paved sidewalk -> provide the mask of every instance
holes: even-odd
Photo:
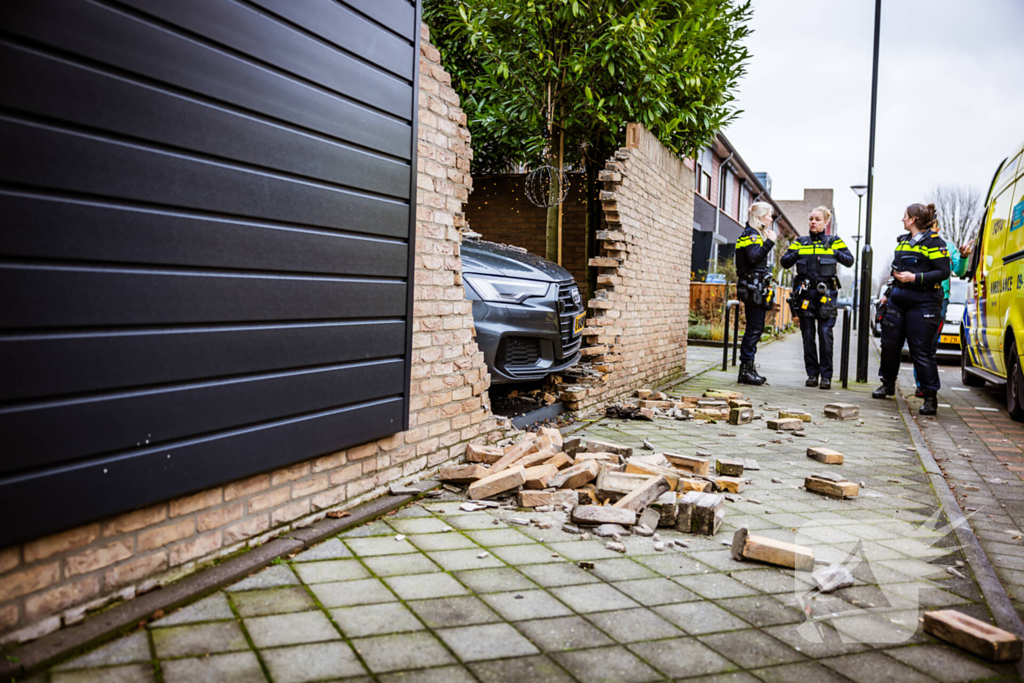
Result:
[[[1004,390],[1000,387],[971,388],[961,384],[959,367],[954,365],[940,366],[942,382],[939,414],[935,417],[915,417],[928,445],[965,513],[973,513],[970,523],[1019,615],[1024,616],[1024,482],[1024,425],[1012,421],[1006,413]],[[921,401],[913,398],[914,387],[911,365],[904,364],[899,388],[915,412]]]
[[[653,423],[602,420],[583,429],[587,436],[632,445],[639,453],[645,438],[661,450],[692,453],[696,448],[759,461],[747,489],[726,505],[725,525],[713,539],[660,530],[663,540],[687,539],[690,548],[657,552],[650,538],[629,537],[625,556],[560,530],[564,515],[505,510],[462,513],[456,500],[425,501],[328,541],[83,656],[60,665],[38,679],[58,683],[105,681],[268,681],[290,683],[319,680],[448,682],[643,681],[933,681],[1020,680],[1013,666],[985,663],[917,631],[921,610],[949,606],[987,620],[988,611],[978,587],[947,532],[933,529],[938,503],[894,401],[872,401],[870,384],[825,392],[804,387],[799,338],[793,335],[767,348],[760,365],[772,386],[744,389],[762,416],[774,417],[768,407],[802,409],[819,417],[826,401],[860,403],[862,421],[835,422],[816,417],[803,438],[769,432],[762,420],[746,426],[660,420]],[[808,574],[734,559],[723,544],[742,523],[756,533],[811,546],[819,559],[850,562],[856,583],[829,595],[813,595]],[[859,497],[840,502],[798,488],[807,474],[829,468],[866,485]],[[733,370],[711,370],[678,388],[689,395],[711,388],[735,389]],[[847,456],[844,465],[827,467],[805,457],[806,448],[826,442]],[[514,517],[543,523],[515,524]]]

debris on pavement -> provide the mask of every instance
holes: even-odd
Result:
[[[701,535],[712,536],[717,533],[724,519],[724,495],[691,491],[685,494],[679,501],[679,507],[676,527],[679,531]]]
[[[736,477],[742,476],[746,462],[742,460],[734,460],[718,459],[716,462],[716,472],[721,475]]]
[[[700,475],[708,475],[710,466],[710,459],[702,457],[679,455],[681,454],[663,453],[664,456],[670,464],[676,468]]]
[[[733,558],[740,561],[748,559],[786,567],[802,571],[813,571],[815,563],[813,551],[809,548],[763,536],[750,535],[747,527],[743,526],[736,530],[731,546],[731,550]]]
[[[859,419],[859,405],[843,403],[831,403],[824,406],[824,415],[829,418],[842,420]]]
[[[833,563],[825,567],[813,571],[812,578],[819,591],[823,593],[828,593],[846,587],[852,586],[854,582],[854,578],[848,569],[842,565],[837,563]]]
[[[1020,660],[1024,652],[1021,639],[1009,632],[954,610],[938,610],[925,613],[923,619],[925,632],[954,645],[991,662],[1008,662]]]
[[[768,419],[766,422],[768,429],[779,431],[795,431],[804,429],[804,423],[802,420],[794,418],[789,418],[785,419]]]
[[[839,499],[858,496],[859,492],[859,485],[855,482],[850,482],[840,475],[828,472],[809,475],[805,480],[804,485],[807,490],[816,493]]]
[[[824,464],[842,464],[844,460],[844,455],[832,449],[817,447],[807,448],[807,457],[811,458]]]

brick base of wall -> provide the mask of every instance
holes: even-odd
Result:
[[[0,642],[24,642],[83,619],[84,614],[172,581],[222,557],[262,543],[271,538],[323,518],[329,509],[350,507],[381,494],[389,483],[424,476],[440,465],[462,455],[470,442],[494,443],[505,436],[507,421],[492,417],[487,390],[491,379],[475,341],[471,305],[465,298],[461,279],[460,228],[466,224],[462,208],[472,188],[470,137],[459,101],[424,25],[420,59],[417,213],[410,430],[367,444],[83,526],[0,551]]]

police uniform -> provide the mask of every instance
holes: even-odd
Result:
[[[925,397],[925,402],[921,409],[922,414],[935,414],[937,406],[936,396],[940,383],[936,360],[932,350],[932,343],[941,321],[940,310],[943,297],[942,283],[950,277],[950,256],[945,241],[930,229],[915,236],[903,235],[898,240],[892,265],[892,273],[907,271],[914,274],[914,281],[905,283],[893,278],[886,293],[887,300],[882,317],[881,358],[880,376],[883,384],[872,396],[878,398],[894,395],[903,344],[907,342],[917,377]]]
[[[853,266],[854,257],[840,237],[820,232],[801,237],[794,241],[780,260],[780,265],[785,268],[796,266],[796,275],[793,282],[793,294],[789,302],[795,316],[799,316],[803,343],[805,368],[808,376],[806,386],[817,386],[820,376],[821,388],[830,389],[833,370],[834,329],[837,311],[836,302],[838,291],[838,266]]]
[[[766,380],[756,372],[754,362],[757,345],[763,332],[766,311],[772,304],[769,286],[771,277],[770,258],[773,252],[774,242],[763,237],[759,231],[747,225],[736,243],[735,252],[738,282],[738,297],[744,304],[746,326],[741,345],[739,379],[740,383],[757,384],[764,384]]]

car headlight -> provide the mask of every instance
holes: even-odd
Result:
[[[465,279],[479,296],[486,301],[504,303],[521,303],[531,297],[541,297],[547,294],[549,287],[549,283],[505,277],[494,277],[465,274]]]

